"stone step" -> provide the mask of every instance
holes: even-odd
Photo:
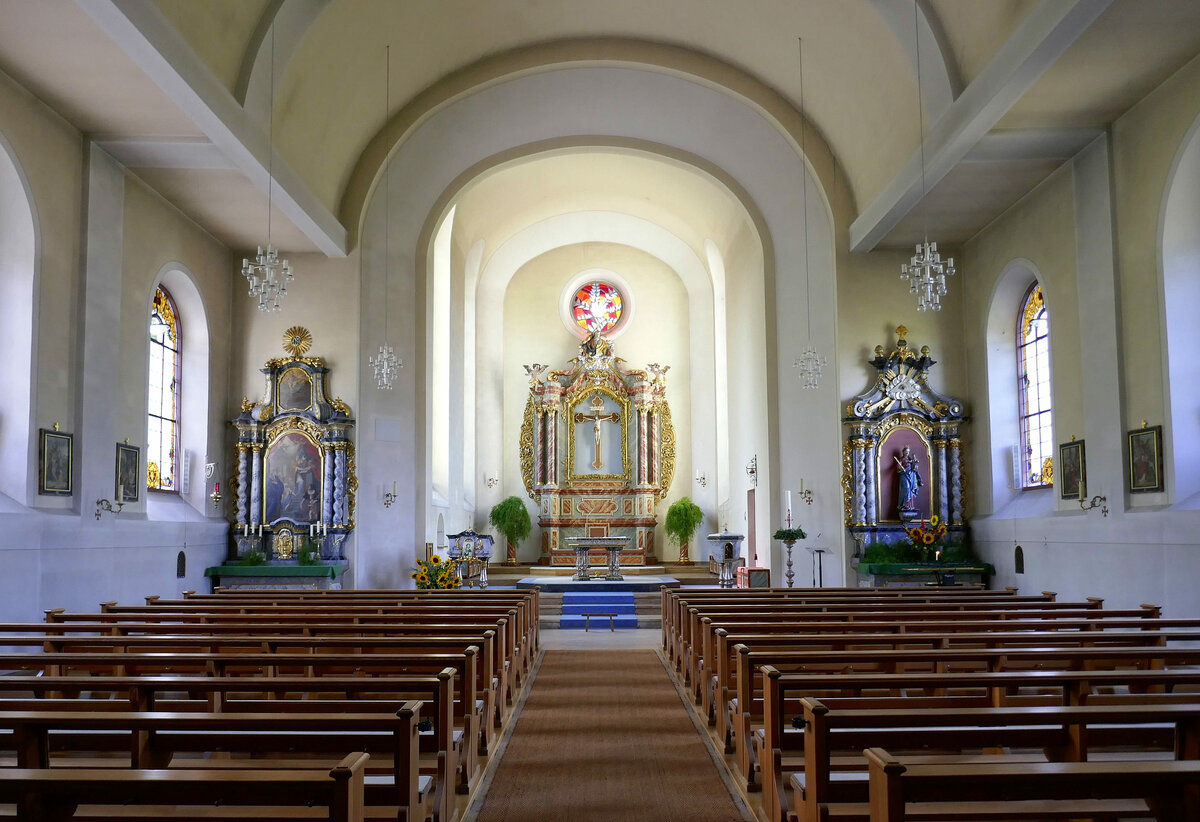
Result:
[[[618,615],[612,618],[612,627],[616,629],[633,629],[641,627],[650,627],[641,624],[637,616],[630,614],[626,615]],[[564,629],[584,629],[586,621],[584,615],[572,615],[564,614],[559,619],[557,627]],[[609,618],[592,616],[590,622],[589,630],[609,630]]]

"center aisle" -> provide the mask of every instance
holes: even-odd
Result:
[[[754,817],[736,805],[707,745],[658,656],[650,650],[592,651],[562,651],[548,650],[477,815],[478,822],[529,822],[542,819],[575,822],[666,822],[736,822]]]

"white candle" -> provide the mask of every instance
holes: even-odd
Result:
[[[791,490],[786,490],[786,510],[790,513],[792,506],[792,494]]]

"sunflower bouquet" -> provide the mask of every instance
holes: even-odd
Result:
[[[417,559],[417,569],[409,575],[416,583],[418,589],[451,589],[461,587],[461,581],[455,572],[453,565],[444,561],[435,554],[423,560]]]
[[[921,553],[924,559],[940,559],[942,540],[946,537],[947,529],[945,524],[938,515],[934,513],[929,520],[907,529],[907,535],[914,545]]]

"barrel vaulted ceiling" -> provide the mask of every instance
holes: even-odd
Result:
[[[852,210],[847,238],[853,251],[909,245],[926,224],[945,243],[964,243],[1200,51],[1200,1],[1178,0],[916,0],[687,0],[438,0],[0,0],[0,68],[121,161],[156,190],[233,249],[253,248],[265,232],[268,181],[273,176],[274,240],[286,252],[316,251],[341,256],[355,241],[363,177],[374,179],[368,150],[384,130],[402,139],[407,127],[456,97],[507,77],[575,64],[635,64],[728,88],[775,116],[772,106],[800,107],[802,38],[804,114],[828,146]],[[384,46],[391,46],[390,92],[385,94]],[[924,129],[918,115],[917,59],[920,58]]]

